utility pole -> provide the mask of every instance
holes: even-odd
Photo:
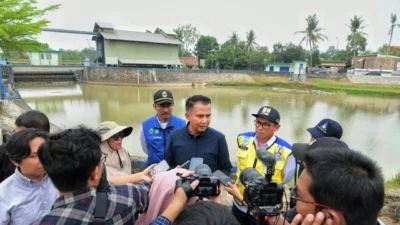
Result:
[[[338,50],[339,40],[337,36],[336,38],[337,42],[337,47],[336,49],[338,52],[339,48]]]

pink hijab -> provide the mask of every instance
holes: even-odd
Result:
[[[172,201],[174,197],[175,184],[176,180],[181,179],[175,173],[180,173],[185,174],[188,170],[180,168],[176,168],[169,171],[160,173],[156,175],[151,186],[149,194],[149,204],[148,209],[146,213],[140,214],[135,224],[140,225],[146,225],[150,224],[152,220],[153,220],[162,214],[166,209]],[[197,197],[194,197],[189,200],[188,205],[197,201]]]

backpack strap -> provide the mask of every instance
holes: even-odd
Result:
[[[97,192],[96,195],[96,204],[94,212],[94,218],[92,222],[93,225],[104,225],[106,222],[105,218],[107,211],[107,193],[105,192]]]

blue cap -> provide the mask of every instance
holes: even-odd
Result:
[[[280,115],[278,111],[272,107],[268,106],[263,106],[258,110],[257,114],[252,114],[253,116],[258,117],[262,117],[271,121],[277,124],[281,123],[280,122]]]
[[[316,139],[323,137],[333,137],[339,139],[342,137],[343,131],[341,125],[336,121],[329,119],[322,119],[315,127],[309,128],[307,130],[311,135],[313,137]]]

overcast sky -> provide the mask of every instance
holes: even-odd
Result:
[[[195,1],[189,0],[71,0],[38,0],[38,6],[42,8],[51,4],[60,3],[61,7],[57,10],[46,15],[47,19],[51,21],[48,28],[54,28],[92,31],[95,21],[112,23],[116,29],[138,31],[153,30],[157,27],[171,31],[180,24],[190,23],[199,29],[201,34],[215,36],[220,44],[226,41],[233,31],[237,32],[241,39],[245,39],[246,32],[253,28],[256,34],[256,43],[272,48],[273,44],[278,42],[285,43],[292,42],[297,44],[301,39],[301,34],[294,35],[295,31],[304,30],[306,25],[305,18],[311,14],[316,14],[320,22],[320,26],[326,29],[323,33],[330,39],[319,44],[321,50],[325,50],[331,45],[336,46],[338,40],[339,48],[345,48],[347,35],[351,32],[346,25],[354,15],[362,16],[365,20],[367,26],[364,30],[368,35],[368,44],[367,49],[375,50],[383,44],[388,43],[389,38],[388,33],[390,26],[390,13],[396,13],[400,24],[400,0],[300,0],[229,0],[201,0]],[[90,36],[43,32],[39,36],[39,40],[48,43],[52,49],[81,49],[88,46],[95,47]],[[400,28],[397,28],[394,33],[392,45],[400,45]]]

